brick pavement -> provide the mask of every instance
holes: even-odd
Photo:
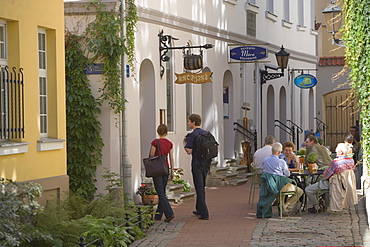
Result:
[[[245,185],[234,187],[212,187],[206,188],[206,199],[210,214],[210,220],[199,220],[192,213],[195,206],[195,200],[172,206],[176,216],[174,220],[169,223],[157,222],[147,231],[147,237],[132,243],[130,247],[158,246],[177,247],[188,246],[211,247],[262,246],[330,246],[370,246],[370,234],[368,229],[363,200],[360,201],[358,214],[354,209],[344,211],[340,214],[323,213],[319,214],[302,213],[302,216],[278,218],[276,207],[274,207],[274,217],[269,219],[256,219],[254,206],[253,210],[248,202],[249,188],[249,182]],[[258,191],[256,191],[255,201],[258,201]]]

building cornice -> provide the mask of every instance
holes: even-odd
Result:
[[[202,23],[181,17],[173,15],[156,10],[139,6],[137,6],[137,10],[139,22],[149,23],[177,30],[191,33],[217,40],[225,42],[229,44],[262,44],[266,46],[269,51],[274,52],[280,49],[280,46],[278,45],[267,43],[265,41],[233,32],[218,28],[217,27]],[[313,55],[300,52],[294,51],[289,50],[291,58],[302,61],[316,64],[318,60],[318,57]]]

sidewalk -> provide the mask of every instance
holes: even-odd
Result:
[[[160,246],[174,247],[191,246],[205,247],[210,246],[224,247],[249,246],[370,246],[370,232],[367,226],[367,220],[364,207],[364,200],[360,200],[358,213],[353,209],[344,211],[340,214],[323,213],[317,214],[303,212],[301,216],[278,218],[276,207],[273,208],[274,218],[266,219],[259,219],[255,217],[256,206],[252,209],[248,203],[249,189],[249,182],[245,185],[234,187],[212,187],[206,188],[206,198],[210,216],[210,220],[199,220],[192,212],[195,207],[195,200],[172,206],[176,216],[170,223],[156,222],[147,232],[147,237],[136,241],[129,247]],[[256,189],[255,203],[256,205],[258,198],[258,192]]]

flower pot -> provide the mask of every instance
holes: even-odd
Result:
[[[316,173],[317,172],[317,164],[315,163],[309,163],[308,165],[310,173]],[[314,169],[315,167],[316,169]]]
[[[300,163],[304,164],[305,162],[305,157],[304,156],[300,156],[299,159],[299,163]]]
[[[159,199],[158,195],[143,195],[142,198],[142,203],[146,205],[154,204],[158,204],[159,200]]]

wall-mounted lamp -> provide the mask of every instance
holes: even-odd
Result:
[[[278,66],[275,65],[265,64],[265,70],[260,70],[261,76],[261,84],[266,83],[267,80],[270,80],[279,78],[284,76],[284,70],[285,68],[286,70],[289,59],[290,53],[289,53],[285,51],[283,46],[282,46],[279,52],[275,53],[276,58]],[[272,69],[276,70],[281,69],[281,73],[270,73],[266,70],[268,69]]]
[[[343,41],[341,39],[335,38],[336,33],[340,30],[342,23],[342,8],[337,5],[336,5],[334,0],[332,0],[328,6],[324,9],[322,11],[324,18],[325,24],[328,32],[332,34],[332,44],[333,44],[344,47]]]
[[[162,62],[167,62],[171,59],[170,58],[167,54],[168,50],[181,49],[185,52],[185,49],[197,48],[202,49],[202,48],[207,49],[213,48],[213,44],[207,44],[200,46],[191,46],[175,47],[171,47],[171,41],[173,40],[177,40],[179,39],[173,37],[170,35],[163,35],[163,30],[158,34],[159,40],[160,63],[160,77],[162,78],[164,74],[165,70],[164,65],[163,67]],[[190,70],[200,69],[203,68],[202,54],[202,50],[200,50],[200,54],[199,55],[189,54],[189,52],[188,51],[186,55],[184,55],[184,65],[185,69]]]

